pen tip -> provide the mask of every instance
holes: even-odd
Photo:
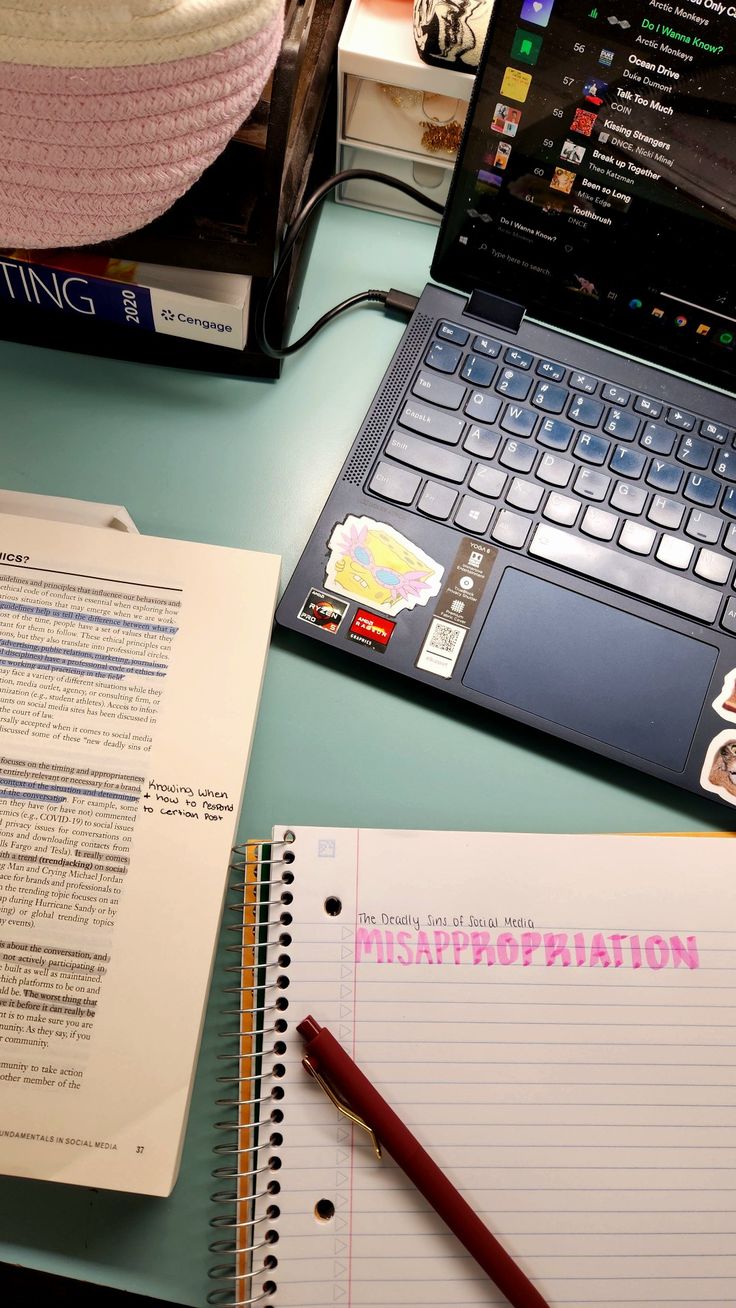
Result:
[[[322,1029],[317,1021],[311,1015],[307,1015],[297,1026],[297,1033],[306,1041],[312,1040],[319,1034]]]

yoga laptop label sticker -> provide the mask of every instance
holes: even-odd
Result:
[[[736,669],[732,669],[725,676],[722,689],[712,703],[714,710],[725,720],[736,724]]]
[[[308,593],[297,618],[334,635],[338,630],[343,618],[349,607],[347,603],[329,596],[321,590],[314,588]]]
[[[736,806],[736,729],[721,733],[711,741],[706,756],[700,779],[701,786],[706,790],[719,796],[728,803]]]
[[[347,633],[347,639],[371,648],[380,653],[384,653],[396,625],[395,621],[388,618],[373,614],[359,607]]]
[[[451,677],[461,650],[465,635],[475,617],[497,554],[496,548],[476,539],[464,537],[440,595],[423,645],[416,663],[417,668],[447,679]]]
[[[349,515],[343,523],[336,524],[328,542],[329,555],[326,569],[325,584],[328,588],[391,616],[419,605],[425,605],[438,594],[444,568],[391,526],[368,517]]]

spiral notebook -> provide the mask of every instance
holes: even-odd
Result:
[[[243,940],[236,938],[231,987],[236,1024],[222,1141],[218,1254],[210,1302],[278,1308],[502,1305],[506,1302],[389,1158],[377,1163],[364,1133],[349,1126],[303,1069],[296,1025],[308,1013],[330,1028],[554,1308],[697,1304],[729,1308],[736,1302],[736,886],[728,843],[689,837],[528,835],[305,828],[278,828],[253,868]]]

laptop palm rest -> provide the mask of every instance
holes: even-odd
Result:
[[[719,651],[712,646],[531,575],[507,567],[497,591],[462,681],[469,689],[557,725],[675,771],[682,772]]]

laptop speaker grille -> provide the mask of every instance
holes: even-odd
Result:
[[[402,399],[434,324],[434,319],[424,314],[416,314],[407,330],[388,376],[374,403],[372,410],[343,475],[342,481],[362,486],[376,454],[377,445],[381,442],[392,419],[398,402]]]

